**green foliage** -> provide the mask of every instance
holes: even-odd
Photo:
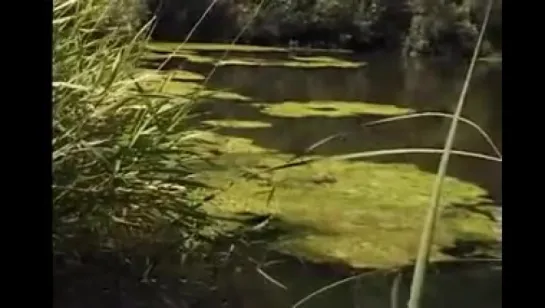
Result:
[[[479,24],[481,20],[482,5],[477,1],[457,1],[375,0],[288,0],[266,1],[264,7],[254,19],[254,13],[260,2],[253,0],[228,0],[216,2],[193,36],[196,41],[228,41],[237,35],[246,23],[252,23],[241,36],[241,42],[263,45],[286,45],[291,41],[314,47],[339,47],[363,51],[372,49],[401,47],[404,43],[408,51],[413,51],[417,54],[468,54],[476,40],[475,24]],[[213,1],[184,1],[164,0],[157,29],[154,35],[157,40],[183,40],[193,25]],[[501,1],[496,11],[496,29],[494,36],[496,48],[501,48]],[[491,49],[485,44],[484,50]],[[150,7],[156,10],[157,4]]]
[[[142,53],[149,25],[139,25],[141,9],[135,0],[110,1],[106,0],[56,0],[54,4],[53,37],[54,41],[53,62],[53,240],[55,253],[79,252],[119,251],[137,247],[148,247],[169,242],[175,251],[190,247],[208,222],[203,214],[198,211],[198,199],[195,195],[200,184],[192,180],[192,164],[199,161],[198,156],[184,149],[190,145],[196,134],[182,126],[190,105],[184,100],[162,94],[143,91],[139,84],[154,76],[135,69],[135,64]]]
[[[424,1],[415,1],[416,3],[413,9],[416,13],[412,18],[411,25],[406,40],[405,47],[407,51],[413,54],[450,55],[458,55],[469,56],[474,48],[478,34],[474,21],[471,15],[471,7],[464,2],[458,4],[449,0],[444,3],[428,3]],[[490,46],[486,41],[481,52],[486,53],[490,52]]]

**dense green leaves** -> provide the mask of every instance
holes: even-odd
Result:
[[[248,0],[229,0],[216,3],[206,18],[193,35],[194,39],[200,41],[222,41],[231,39],[237,35],[245,24],[251,19],[251,25],[242,35],[241,40],[249,43],[275,45],[296,41],[301,45],[310,45],[314,47],[338,47],[362,50],[400,47],[404,44],[408,52],[419,54],[446,54],[450,53],[467,54],[475,42],[477,33],[475,27],[482,20],[482,6],[479,1],[359,0],[284,0],[266,1],[265,5],[256,18],[252,17],[260,1]],[[204,12],[211,1],[177,1],[163,1],[163,6],[151,5],[151,9],[159,9],[161,16],[154,35],[158,40],[183,40],[202,12]],[[494,15],[499,16],[491,26],[491,30],[501,29],[501,1]],[[501,48],[501,37],[495,36],[496,48]]]

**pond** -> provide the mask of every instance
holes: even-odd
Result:
[[[424,148],[442,148],[451,119],[435,116],[408,119],[361,128],[363,124],[393,116],[417,112],[453,113],[465,76],[467,64],[442,60],[404,60],[390,53],[360,56],[347,53],[292,51],[277,49],[232,49],[228,57],[222,58],[225,46],[193,45],[172,58],[164,69],[179,71],[167,90],[186,96],[214,68],[196,111],[200,113],[199,122],[207,129],[203,138],[210,142],[200,150],[207,151],[217,167],[203,176],[212,183],[225,186],[225,191],[207,208],[213,212],[236,214],[245,213],[272,214],[276,218],[269,223],[283,231],[269,248],[317,262],[344,263],[356,268],[385,268],[409,263],[413,259],[439,158],[438,154],[400,154],[340,160],[326,160],[341,155],[391,149]],[[497,257],[501,250],[497,234],[498,213],[502,203],[502,175],[501,162],[456,155],[450,161],[442,201],[444,206],[433,252],[434,260],[458,260],[462,258]],[[488,134],[500,153],[502,149],[502,62],[481,61],[476,68],[462,116],[476,124]],[[451,286],[452,295],[443,294],[429,307],[500,307],[501,293],[501,270],[493,270],[488,265],[468,270],[457,270],[456,284],[473,276],[472,291],[486,293],[484,302],[465,302]],[[457,150],[496,156],[494,148],[472,125],[460,123],[455,144]],[[302,268],[272,271],[298,287],[290,294],[297,298],[317,285],[332,281],[333,276],[305,270],[303,283],[291,276]],[[266,169],[283,163],[306,150],[321,139],[343,132],[347,133],[312,150],[308,155],[324,159],[310,165],[299,166],[270,173]],[[386,283],[378,282],[359,295],[377,292],[380,302],[369,296],[363,306],[386,307],[391,278]],[[164,54],[156,53],[149,56],[144,66],[152,69],[164,58]],[[469,281],[461,292],[468,298]],[[438,280],[447,281],[455,276],[449,274]],[[322,307],[314,301],[304,307]],[[332,299],[323,303],[323,307],[331,307]],[[337,297],[348,299],[348,293]]]

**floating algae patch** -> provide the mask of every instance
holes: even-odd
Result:
[[[220,65],[254,66],[265,67],[276,67],[299,68],[359,68],[365,66],[367,63],[352,62],[340,59],[337,59],[329,57],[307,57],[304,61],[293,58],[291,60],[281,60],[251,59],[247,58],[241,59],[231,59],[220,62]]]
[[[337,59],[332,57],[322,56],[292,56],[291,59],[298,61],[318,62],[333,62],[340,61]]]
[[[221,153],[214,161],[225,168],[204,174],[203,178],[215,185],[224,185],[234,180],[233,184],[222,193],[206,209],[224,214],[234,214],[242,212],[271,213],[295,228],[272,244],[276,249],[318,261],[341,260],[357,266],[388,266],[408,263],[416,254],[418,241],[429,200],[430,191],[435,175],[425,172],[410,164],[384,164],[361,161],[351,162],[324,160],[309,165],[280,170],[273,173],[264,172],[266,168],[277,165],[289,159],[289,155],[259,148],[249,139],[227,137],[210,133],[209,140],[222,140],[216,144]],[[449,259],[439,249],[452,245],[457,240],[492,240],[494,222],[477,215],[462,215],[466,211],[453,204],[464,204],[471,208],[482,202],[485,191],[477,186],[448,176],[445,181],[442,203],[451,211],[461,211],[460,215],[444,215],[439,223],[433,253],[433,259]],[[273,198],[269,202],[271,187],[275,187]],[[296,232],[298,226],[305,227],[303,232]]]
[[[281,117],[294,117],[317,116],[335,117],[346,116],[357,114],[396,115],[403,114],[413,111],[411,109],[399,107],[392,105],[377,104],[361,102],[324,101],[297,102],[293,101],[290,101],[277,104],[271,104],[255,103],[254,106],[263,107],[262,112],[269,115]]]
[[[280,52],[288,54],[290,52],[302,52],[306,53],[319,52],[325,52],[333,54],[351,54],[353,51],[346,49],[332,49],[310,48],[299,47],[295,48],[284,48],[280,47],[258,46],[254,45],[234,44],[236,45],[228,44],[195,43],[185,43],[185,44],[166,42],[153,42],[148,44],[148,49],[153,51],[170,52],[175,50],[182,51],[190,50],[191,51],[222,51],[245,52],[250,52],[254,53],[261,52]]]
[[[230,120],[209,120],[207,121],[203,121],[203,123],[213,126],[218,127],[244,128],[265,128],[273,126],[270,123],[255,121]]]
[[[359,68],[365,66],[367,63],[359,62],[353,62],[340,59],[336,59],[331,57],[305,57],[305,60],[297,60],[296,58],[292,58],[292,60],[278,60],[250,57],[227,57],[225,60],[218,57],[204,56],[196,54],[186,53],[178,53],[170,57],[173,59],[184,60],[194,63],[211,64],[218,66],[239,66],[262,67],[275,67],[298,68]],[[166,59],[168,55],[157,54],[153,55],[149,55],[143,58],[145,60],[150,60],[154,61]]]
[[[306,63],[318,65],[321,64],[325,66],[330,65],[344,67],[361,67],[366,65],[368,63],[362,62],[354,62],[341,59],[332,57],[322,56],[292,56],[290,58],[301,63]]]
[[[206,96],[218,99],[228,100],[249,101],[251,100],[251,98],[234,92],[224,91],[206,90],[204,91],[203,92],[203,96]]]
[[[266,149],[260,147],[253,144],[253,140],[245,138],[228,137],[215,133],[211,131],[204,131],[200,133],[198,138],[204,142],[202,143],[208,145],[205,150],[213,149],[222,153],[229,154],[238,154],[243,153],[252,155],[253,154],[259,154],[276,153],[276,152]],[[219,161],[217,163],[223,163],[226,161]],[[246,164],[246,161],[242,162]]]
[[[204,75],[185,70],[157,71],[159,70],[149,69],[140,68],[136,70],[138,74],[147,75],[154,80],[162,80],[167,77],[170,77],[174,79],[182,79],[188,81],[201,81],[205,79]]]
[[[150,50],[166,51],[165,52],[176,50],[176,49],[181,50],[209,51],[223,51],[227,50],[232,51],[263,52],[287,51],[283,48],[248,45],[236,44],[237,45],[228,44],[221,44],[199,43],[185,43],[185,44],[165,42],[153,42],[147,45]]]
[[[218,90],[211,90],[207,89],[197,82],[181,81],[170,81],[163,85],[163,79],[159,79],[155,80],[149,81],[143,83],[144,89],[151,91],[160,91],[164,93],[175,95],[186,96],[197,95],[196,98],[211,98],[229,100],[249,101],[251,98],[234,92]]]
[[[150,53],[140,58],[145,61],[161,61],[165,60],[169,58],[173,60],[184,60],[196,63],[215,63],[217,60],[213,57],[203,56],[196,54],[193,52],[183,50],[178,52],[174,54],[170,54]]]

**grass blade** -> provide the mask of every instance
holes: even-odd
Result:
[[[475,65],[479,54],[492,7],[493,0],[489,0],[485,17],[482,25],[477,43],[475,47],[474,52],[456,108],[449,130],[433,188],[428,211],[421,236],[413,277],[408,304],[408,308],[420,308],[426,272],[427,265],[434,236],[440,205],[440,200],[443,183],[448,166],[449,159],[453,146],[459,119],[461,115]]]
[[[409,154],[442,154],[446,151],[444,149],[422,148],[402,148],[400,149],[394,149],[370,151],[357,153],[346,154],[327,157],[317,157],[307,158],[300,161],[290,162],[269,168],[267,171],[272,171],[290,168],[309,164],[316,161],[327,160],[345,160],[366,158],[390,155]],[[451,150],[450,153],[461,156],[476,158],[497,162],[501,162],[503,159],[479,153],[455,150]]]
[[[402,120],[423,117],[442,117],[453,118],[453,116],[449,114],[437,112],[423,112],[421,113],[413,113],[413,114],[397,116],[375,121],[370,122],[363,124],[366,126],[373,126],[397,121]],[[483,137],[491,147],[499,159],[502,155],[498,148],[492,140],[490,136],[478,125],[472,121],[464,117],[460,117],[459,120],[471,126],[477,130]]]

